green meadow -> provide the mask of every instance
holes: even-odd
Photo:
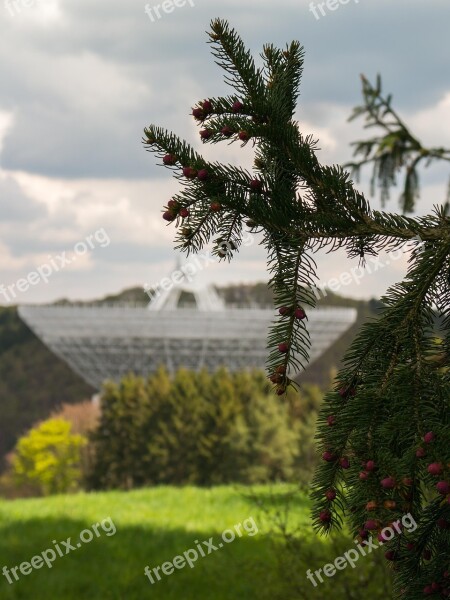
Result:
[[[319,568],[353,545],[350,538],[320,540],[314,533],[309,521],[309,502],[305,494],[297,492],[293,498],[287,485],[248,488],[231,486],[216,487],[211,489],[163,487],[122,492],[111,492],[55,496],[50,498],[0,501],[0,569],[7,565],[13,583],[9,584],[4,574],[0,579],[0,598],[7,600],[138,600],[145,598],[164,600],[231,600],[311,598],[359,598],[357,589],[348,597],[345,591],[362,582],[368,584],[361,589],[361,598],[386,598],[387,580],[385,570],[379,568],[381,557],[362,559],[356,569],[344,571],[315,588],[305,577],[306,570]],[[157,567],[212,537],[216,546],[221,542],[222,532],[246,521],[250,532],[251,517],[259,530],[251,536],[241,527],[242,536],[209,553],[207,545],[203,545],[206,557],[199,557],[192,568],[187,565],[151,584],[144,572],[144,566]],[[56,549],[53,540],[59,544],[64,556],[56,556],[49,569],[45,563],[25,576],[18,570],[18,582],[11,573],[11,568],[27,562],[47,549]],[[83,530],[90,529],[95,522],[100,524],[91,542],[76,545]],[[297,531],[288,548],[275,523],[286,524],[291,532]],[[64,543],[69,537],[75,549],[66,554]]]

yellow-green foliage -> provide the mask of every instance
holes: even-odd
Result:
[[[80,465],[81,455],[81,448],[88,442],[84,436],[72,433],[72,424],[65,420],[60,418],[54,418],[43,422],[31,430],[18,441],[12,461],[13,474],[18,484],[35,486],[44,495],[63,493],[77,488],[81,475]]]

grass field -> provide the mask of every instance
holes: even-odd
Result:
[[[141,600],[146,597],[161,600],[233,600],[309,598],[325,598],[334,589],[333,598],[340,598],[336,582],[331,579],[323,584],[323,589],[316,590],[304,578],[306,568],[323,563],[330,552],[330,543],[317,541],[309,524],[309,506],[307,498],[301,494],[297,496],[290,515],[292,525],[299,526],[304,535],[304,544],[298,566],[304,581],[305,595],[300,591],[294,594],[291,580],[278,568],[283,547],[281,540],[270,534],[271,521],[254,500],[247,497],[249,489],[234,487],[219,487],[211,489],[161,487],[127,492],[115,492],[0,502],[0,569],[7,565],[13,583],[9,584],[4,574],[0,579],[0,598],[7,600]],[[206,556],[197,560],[192,569],[187,565],[151,584],[143,572],[146,565],[152,569],[168,561],[212,537],[217,547],[223,531],[245,521],[249,532],[255,533],[248,518],[253,518],[259,532],[250,536],[241,528],[242,536],[208,554],[208,545],[203,545]],[[274,518],[282,515],[287,486],[272,488],[259,486],[253,490],[259,501],[270,507]],[[47,549],[53,549],[56,557],[49,568],[44,564],[26,575],[17,570],[17,582],[10,569],[28,561]],[[77,544],[84,529],[91,529],[92,534],[84,533],[83,539],[93,536],[92,542]],[[75,549],[66,554],[65,542],[69,536]],[[63,556],[57,556],[53,540],[58,543]],[[92,529],[94,523],[101,523],[96,536]]]

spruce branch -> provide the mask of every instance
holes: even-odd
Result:
[[[346,166],[350,168],[353,175],[359,177],[362,167],[369,164],[373,164],[373,172],[371,182],[372,195],[378,183],[381,190],[381,197],[383,204],[389,199],[391,187],[395,186],[397,182],[397,176],[403,169],[405,172],[403,190],[400,196],[400,205],[404,213],[413,212],[416,201],[419,197],[419,181],[418,166],[424,160],[427,166],[434,160],[450,161],[450,150],[443,147],[427,148],[414,136],[393,108],[391,94],[385,98],[382,94],[382,84],[380,76],[377,77],[376,86],[372,85],[365,76],[361,74],[364,104],[355,108],[349,120],[353,120],[361,116],[365,116],[365,128],[377,127],[382,130],[381,134],[370,139],[353,143],[355,156],[362,156],[361,160],[349,162]]]
[[[214,20],[211,25],[210,41],[217,64],[223,68],[235,94],[199,101],[192,110],[203,144],[230,143],[252,144],[255,156],[253,172],[233,165],[210,162],[173,134],[151,124],[145,131],[144,143],[173,173],[183,187],[164,207],[163,218],[178,227],[177,247],[186,252],[197,252],[214,238],[214,253],[228,261],[238,251],[245,226],[261,233],[267,253],[270,282],[278,315],[268,335],[267,374],[281,396],[292,383],[291,375],[307,366],[309,354],[308,311],[315,306],[314,286],[318,276],[313,254],[323,249],[331,253],[343,247],[350,258],[364,259],[387,250],[403,250],[413,239],[423,242],[410,252],[409,270],[404,280],[389,289],[382,301],[385,308],[379,318],[365,324],[349,349],[332,391],[325,398],[316,439],[324,460],[313,478],[313,521],[317,529],[325,533],[346,521],[363,543],[371,531],[379,533],[394,519],[415,518],[420,527],[388,545],[390,561],[396,563],[396,589],[404,600],[418,600],[433,582],[444,598],[450,587],[444,574],[450,571],[448,556],[440,550],[449,548],[450,498],[450,203],[435,207],[433,214],[415,217],[373,209],[342,166],[321,164],[317,156],[317,143],[312,136],[304,136],[294,117],[304,61],[303,49],[297,41],[282,50],[265,44],[260,69],[236,32],[223,20]],[[403,212],[412,211],[418,192],[418,168],[422,161],[450,160],[450,151],[440,148],[424,148],[391,107],[391,97],[383,98],[380,78],[374,87],[363,77],[363,105],[356,108],[352,118],[365,114],[367,127],[381,128],[381,135],[355,145],[361,160],[351,165],[357,173],[365,164],[374,164],[374,185],[380,185],[384,200],[401,169],[406,169],[402,203]]]

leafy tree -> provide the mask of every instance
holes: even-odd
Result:
[[[143,451],[142,437],[140,433],[142,427],[148,420],[148,415],[154,411],[150,406],[145,384],[142,378],[129,375],[122,380],[120,385],[110,382],[106,382],[101,401],[101,412],[98,426],[89,437],[94,440],[93,449],[93,462],[88,478],[88,485],[95,481],[98,487],[118,487],[129,489],[143,484],[147,477],[141,459]]]
[[[165,482],[194,484],[207,482],[206,451],[204,440],[205,420],[211,404],[207,394],[199,394],[195,373],[181,368],[171,382],[171,387],[169,392],[160,404],[160,409],[155,413],[151,424],[146,430],[148,437],[147,451],[151,462],[155,462],[158,466],[158,472],[155,476],[154,482]],[[149,394],[149,403],[154,402]]]
[[[72,424],[72,432],[86,436],[91,431],[96,427],[99,418],[100,412],[98,404],[90,400],[86,400],[75,404],[67,404],[65,403],[51,414],[51,418],[58,418],[66,420]]]
[[[202,128],[200,135],[204,143],[236,142],[255,144],[254,173],[237,166],[210,162],[174,134],[153,124],[145,129],[144,143],[185,186],[166,205],[162,218],[177,225],[177,249],[195,253],[213,238],[215,254],[229,260],[240,245],[245,225],[263,235],[275,304],[281,314],[269,334],[268,373],[282,396],[291,382],[288,374],[306,365],[309,346],[307,310],[316,303],[312,290],[317,276],[313,254],[320,249],[346,249],[348,257],[363,260],[382,251],[411,251],[407,278],[387,291],[379,319],[365,324],[347,354],[344,366],[327,398],[320,420],[318,439],[324,462],[314,477],[314,520],[317,528],[326,533],[346,519],[352,530],[366,536],[371,525],[378,529],[410,512],[419,523],[418,529],[387,544],[387,556],[396,569],[395,593],[406,600],[414,600],[428,594],[449,595],[450,517],[450,372],[449,367],[450,329],[450,220],[447,206],[436,206],[432,214],[414,218],[405,215],[373,210],[342,167],[320,165],[312,136],[304,137],[294,116],[303,64],[303,49],[295,40],[283,50],[265,44],[260,68],[235,31],[223,20],[214,20],[208,37],[217,62],[226,72],[226,81],[233,89],[232,95],[200,101],[191,112]],[[391,108],[391,101],[382,99],[380,86],[371,87],[364,79],[364,106],[356,111],[384,130],[384,135],[357,146],[365,162],[373,162],[384,193],[394,181],[394,175],[406,165],[407,175],[402,201],[404,210],[411,210],[417,194],[417,166],[422,159],[450,160],[448,149],[426,149],[407,130]],[[435,325],[437,315],[441,330],[440,360],[436,362]],[[328,491],[336,492],[336,499],[330,501]]]
[[[98,428],[91,436],[94,458],[88,484],[95,488],[125,488],[153,484],[183,484],[210,485],[234,482],[253,483],[292,479],[302,467],[298,459],[298,421],[291,419],[286,405],[271,395],[264,375],[260,373],[230,373],[223,368],[212,374],[205,371],[198,373],[180,369],[171,380],[162,368],[146,381],[129,375],[120,385],[109,383],[104,389],[101,400],[102,409]]]
[[[44,495],[63,493],[77,489],[81,476],[80,464],[81,460],[81,450],[87,441],[85,437],[71,432],[72,427],[70,423],[63,419],[54,418],[43,422],[18,440],[12,460],[13,474],[18,484],[30,485],[35,486],[40,493]]]

